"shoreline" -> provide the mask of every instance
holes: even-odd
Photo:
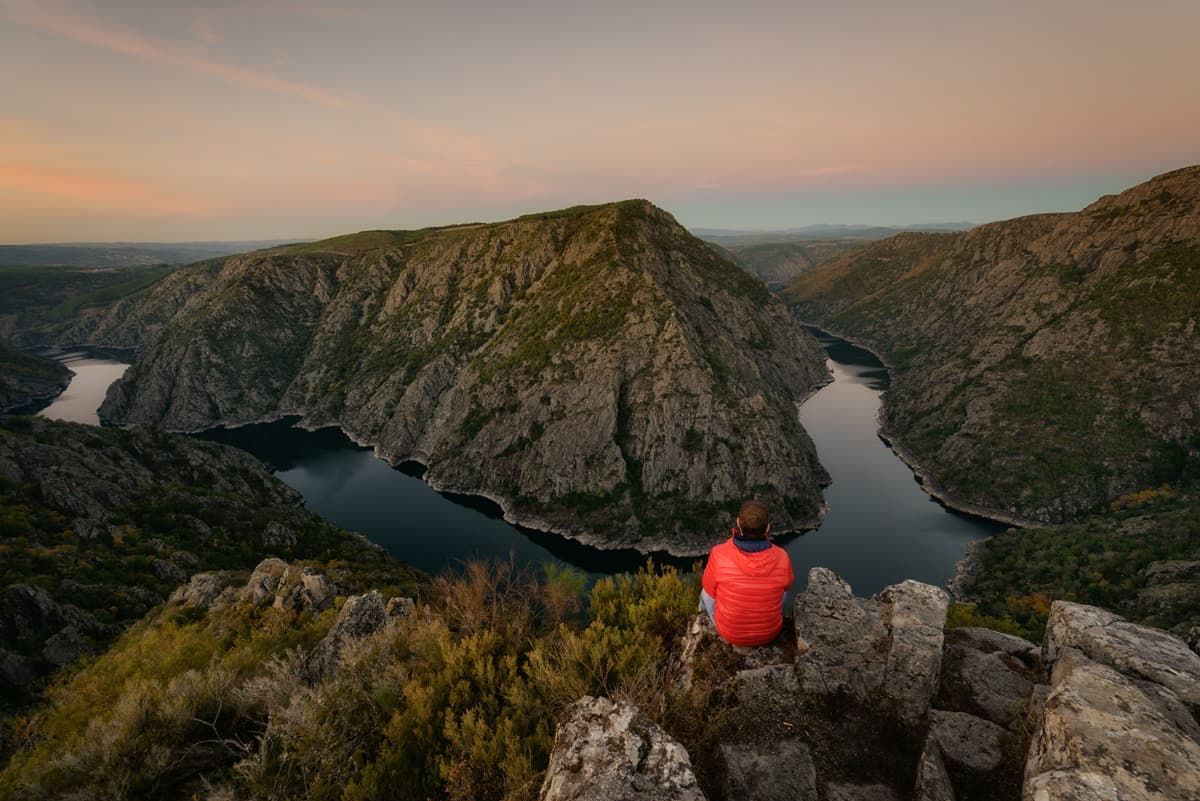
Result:
[[[900,441],[898,435],[886,427],[884,420],[885,407],[887,403],[887,391],[885,391],[875,420],[877,436],[912,472],[923,492],[948,509],[967,516],[984,519],[1018,528],[1033,528],[1047,524],[997,509],[980,506],[956,497],[940,488],[930,472]],[[836,332],[805,321],[800,320],[801,325],[846,342],[869,352],[889,371],[889,380],[894,369],[885,358],[868,343]]]

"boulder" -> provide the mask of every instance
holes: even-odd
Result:
[[[845,695],[867,707],[891,715],[907,729],[921,731],[938,684],[943,642],[943,627],[949,598],[944,590],[910,580],[884,589],[871,600],[856,598],[847,583],[826,568],[810,569],[807,589],[795,599],[795,623],[797,635],[796,664],[804,692],[821,695]]]
[[[1025,801],[1115,799],[1130,801],[1200,798],[1200,745],[1164,713],[1160,701],[1148,696],[1133,679],[1075,649],[1057,646],[1050,693],[1045,702],[1042,724],[1033,741],[1026,766]]]
[[[36,667],[32,661],[25,656],[0,648],[0,686],[17,687],[25,686],[37,676]]]
[[[985,652],[957,645],[947,645],[945,649],[937,705],[941,709],[970,713],[1000,725],[1008,727],[1023,717],[1034,685],[1023,662],[1003,651]]]
[[[289,568],[288,564],[281,559],[272,557],[263,560],[255,567],[245,587],[239,595],[242,600],[253,605],[264,605],[273,603],[276,596],[276,590],[282,577]]]
[[[1138,677],[1161,685],[1169,689],[1194,710],[1200,710],[1200,656],[1180,639],[1160,630],[1127,622],[1117,615],[1093,607],[1055,600],[1049,615],[1043,647],[1043,656],[1047,663],[1053,663],[1066,649],[1077,649],[1091,659],[1114,668],[1128,675]]]
[[[794,606],[794,618],[797,637],[796,664],[801,684],[806,693],[825,695],[845,694],[860,701],[869,702],[876,700],[883,682],[885,665],[881,654],[886,652],[887,631],[879,602],[855,597],[848,583],[826,568],[814,567],[809,572],[807,589],[797,596]]]
[[[865,785],[861,784],[829,783],[825,785],[825,801],[899,801],[893,790],[885,785],[875,784]]]
[[[188,581],[188,575],[186,571],[169,561],[159,558],[154,558],[151,563],[151,568],[156,578],[173,585],[179,585]]]
[[[1012,635],[980,627],[958,627],[945,630],[945,643],[964,646],[986,653],[1001,652],[1028,662],[1035,653],[1040,661],[1040,648],[1028,640]]]
[[[687,751],[632,704],[585,696],[568,707],[558,725],[554,746],[539,797],[540,801],[703,801]]]
[[[1003,727],[967,713],[936,710],[931,713],[929,736],[936,744],[946,761],[977,773],[987,773],[999,767],[1003,763],[1007,732]]]
[[[169,601],[188,608],[211,608],[227,585],[227,578],[220,574],[209,572],[195,574],[187,584],[179,587],[171,594]]]
[[[342,607],[335,622],[326,635],[314,648],[305,660],[304,673],[310,681],[316,681],[333,675],[341,661],[342,654],[347,646],[383,629],[389,622],[385,601],[378,591],[373,590],[364,594],[348,598]]]
[[[83,654],[91,650],[90,644],[81,632],[73,626],[67,626],[46,640],[41,652],[42,658],[51,665],[57,668],[72,663]]]
[[[911,580],[885,588],[876,597],[886,608],[885,622],[891,635],[885,666],[883,691],[897,720],[910,731],[920,729],[925,722],[932,699],[938,687],[943,647],[943,631],[949,600],[948,594],[942,589]]]
[[[394,618],[406,618],[414,614],[416,608],[414,599],[407,597],[395,597],[388,600],[386,610],[389,617]]]
[[[784,740],[760,747],[741,745],[723,745],[721,751],[726,767],[725,798],[743,801],[814,801],[818,798],[816,772],[808,746],[796,740]]]
[[[913,801],[956,801],[955,793],[943,761],[940,748],[934,738],[927,738],[918,766],[916,782],[913,797]]]
[[[290,528],[278,522],[272,521],[265,526],[260,535],[263,547],[270,548],[293,547],[296,543],[296,536]]]

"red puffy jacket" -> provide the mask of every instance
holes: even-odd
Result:
[[[794,577],[788,553],[774,544],[765,550],[752,552],[741,551],[731,538],[713,548],[703,573],[702,582],[704,590],[716,600],[714,622],[721,636],[732,645],[749,646],[767,644],[776,638],[782,629],[782,604],[784,593],[791,587]]]

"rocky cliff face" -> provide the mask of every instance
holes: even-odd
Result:
[[[893,383],[886,400],[885,430],[897,438],[899,452],[926,468],[932,490],[962,505],[1023,522],[1060,522],[1127,493],[1200,474],[1200,335],[1200,167],[1188,167],[1100,200],[1077,213],[1033,216],[982,226],[964,234],[903,234],[836,259],[790,284],[785,292],[800,318],[863,341],[882,354],[893,368]]]
[[[739,499],[754,494],[772,504],[781,530],[814,523],[821,507],[820,484],[827,479],[798,420],[795,405],[827,379],[821,350],[762,286],[689,235],[670,216],[642,200],[527,217],[507,223],[414,232],[373,232],[184,268],[90,324],[88,341],[146,347],[143,357],[111,391],[100,413],[109,421],[189,430],[297,415],[305,426],[337,425],[390,460],[427,463],[429,482],[439,489],[487,495],[500,501],[512,519],[551,528],[595,544],[692,554],[705,551]]]
[[[657,794],[653,781],[669,782],[671,788],[695,788],[697,768],[704,767],[707,797],[741,801],[799,799],[893,801],[1096,801],[1173,801],[1200,797],[1200,726],[1197,722],[1200,657],[1180,639],[1159,630],[1133,624],[1095,607],[1056,601],[1043,645],[981,628],[943,628],[948,598],[941,589],[911,581],[888,588],[871,599],[855,597],[846,583],[825,568],[812,569],[807,591],[796,599],[794,657],[788,639],[759,649],[734,649],[720,641],[706,615],[696,616],[684,647],[689,693],[706,686],[704,716],[714,721],[715,739],[699,738],[704,753],[680,753],[680,744],[655,727],[644,725],[632,747],[628,723],[637,710],[585,698],[565,713],[542,789],[542,800],[697,798],[697,790]],[[667,770],[662,759],[638,761],[635,754],[675,754]]]

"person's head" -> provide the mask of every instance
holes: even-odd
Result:
[[[739,536],[748,539],[765,539],[770,529],[770,521],[768,509],[763,503],[755,500],[747,500],[741,505],[736,521],[736,528]]]

